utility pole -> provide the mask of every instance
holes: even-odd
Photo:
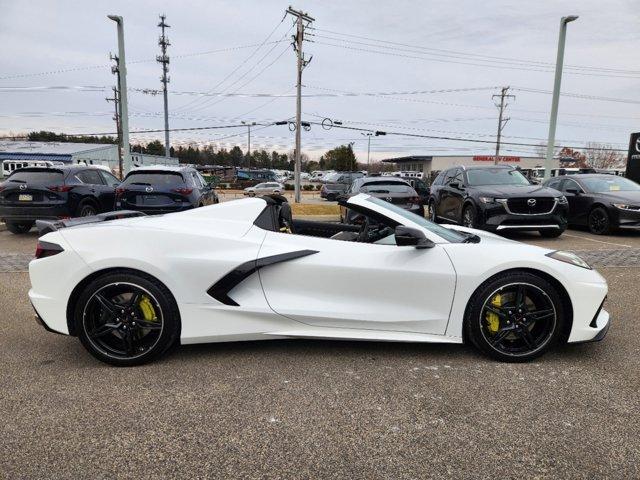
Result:
[[[107,97],[105,100],[108,102],[114,101],[115,113],[113,119],[115,120],[116,124],[117,139],[118,151],[118,170],[120,179],[124,178],[123,177],[122,150],[122,140],[120,120],[119,111],[119,96],[118,87],[112,87],[113,91],[113,97]],[[115,71],[117,67],[112,67],[112,71],[116,72]]]
[[[370,150],[371,138],[374,134],[371,132],[363,133],[362,131],[361,134],[368,137],[367,159],[367,169],[368,175],[370,172]]]
[[[248,139],[247,160],[247,168],[250,168],[251,154],[251,127],[256,125],[256,122],[249,122],[241,121],[241,123],[247,126],[248,130]]]
[[[117,23],[118,46],[118,55],[117,59],[119,86],[119,115],[121,128],[123,175],[129,172],[131,168],[131,159],[129,139],[129,128],[128,105],[126,77],[126,68],[123,17],[114,15],[108,15],[108,18]]]
[[[497,166],[499,162],[500,147],[502,132],[503,129],[506,125],[510,118],[503,118],[504,111],[508,104],[505,104],[505,99],[515,99],[515,96],[508,94],[509,86],[505,87],[502,87],[500,95],[493,95],[492,98],[494,99],[498,97],[500,98],[500,103],[495,105],[499,108],[498,128],[497,130],[496,149],[494,163]]]
[[[160,22],[157,26],[161,28],[161,35],[158,42],[162,53],[156,57],[157,61],[162,64],[162,69],[163,73],[161,79],[163,85],[164,107],[165,140],[165,157],[169,159],[170,155],[169,125],[168,120],[168,92],[167,85],[170,81],[168,74],[169,57],[167,54],[167,47],[171,44],[165,34],[165,28],[170,28],[170,26],[165,23],[166,15],[163,14],[159,16]]]
[[[300,177],[301,167],[301,92],[302,70],[311,62],[312,56],[307,61],[304,57],[302,46],[304,38],[304,29],[308,26],[315,20],[306,13],[294,9],[290,6],[285,12],[296,18],[297,28],[297,32],[294,38],[293,47],[297,54],[297,85],[296,108],[296,131],[295,163],[294,174],[295,202],[299,203],[301,199]]]
[[[544,180],[549,180],[551,173],[553,158],[553,153],[555,145],[555,138],[558,109],[562,75],[567,24],[577,19],[578,16],[561,17],[557,54],[551,110],[545,164]]]

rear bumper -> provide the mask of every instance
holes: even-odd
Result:
[[[0,219],[11,222],[32,221],[43,219],[57,219],[71,216],[70,208],[65,204],[59,205],[35,206],[32,205],[18,206],[4,206],[0,207]]]

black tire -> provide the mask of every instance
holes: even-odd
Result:
[[[588,216],[588,227],[590,232],[596,235],[603,235],[607,234],[611,232],[611,222],[608,214],[606,210],[602,207],[594,207],[590,212]]]
[[[75,306],[74,313],[75,329],[83,346],[98,360],[117,366],[134,366],[149,362],[160,357],[178,341],[180,329],[180,319],[178,307],[170,291],[160,282],[154,278],[141,273],[121,272],[105,273],[94,280],[85,287]],[[148,301],[152,312],[146,311],[142,303]],[[131,292],[131,296],[127,297],[127,292]]]
[[[435,223],[437,222],[437,218],[435,212],[435,202],[431,199],[428,204],[429,218],[429,220]]]
[[[327,194],[326,200],[329,201],[336,201],[337,199],[337,195],[335,194]]]
[[[24,234],[29,232],[33,226],[35,222],[33,220],[28,222],[7,222],[6,225],[8,231],[14,234]]]
[[[544,353],[561,338],[565,322],[563,306],[559,293],[554,286],[545,279],[533,273],[517,271],[493,277],[482,284],[473,295],[467,307],[464,323],[465,339],[470,341],[484,354],[499,361],[510,362],[526,362],[538,357]],[[523,288],[524,293],[520,298],[524,297],[524,308],[518,308],[519,287]],[[497,298],[500,305],[495,304]]]
[[[559,237],[564,233],[565,229],[542,229],[538,231],[540,235],[545,238],[555,238]]]
[[[469,228],[477,228],[476,217],[476,212],[474,206],[469,204],[470,205],[465,206],[463,210],[461,222],[462,226]]]
[[[94,203],[89,200],[84,200],[80,202],[77,208],[77,217],[83,217],[94,216],[98,214],[98,210]]]

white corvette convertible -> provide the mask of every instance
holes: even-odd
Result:
[[[525,361],[540,355],[556,342],[588,342],[605,337],[610,317],[602,307],[608,290],[604,278],[573,253],[549,250],[508,240],[486,232],[437,225],[380,199],[361,194],[350,198],[344,206],[356,212],[354,224],[293,220],[287,200],[279,196],[245,199],[163,216],[111,219],[109,215],[38,225],[48,232],[40,238],[36,255],[29,267],[32,286],[29,296],[41,324],[50,331],[77,336],[88,351],[98,359],[116,365],[135,365],[155,359],[177,344],[287,338],[305,338],[416,342],[472,343],[485,354],[502,361]]]

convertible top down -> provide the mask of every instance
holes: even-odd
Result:
[[[177,343],[181,344],[283,338],[320,338],[385,341],[471,343],[491,357],[505,361],[526,361],[544,353],[553,343],[600,340],[609,327],[609,314],[602,308],[607,292],[606,281],[575,254],[544,249],[468,228],[438,225],[383,200],[361,193],[348,199],[344,205],[357,214],[350,224],[294,220],[285,197],[276,196],[244,199],[161,216],[134,216],[112,220],[108,215],[79,223],[48,224],[29,269],[32,286],[29,296],[41,323],[50,331],[77,336],[94,357],[116,365],[134,365],[155,359]]]

